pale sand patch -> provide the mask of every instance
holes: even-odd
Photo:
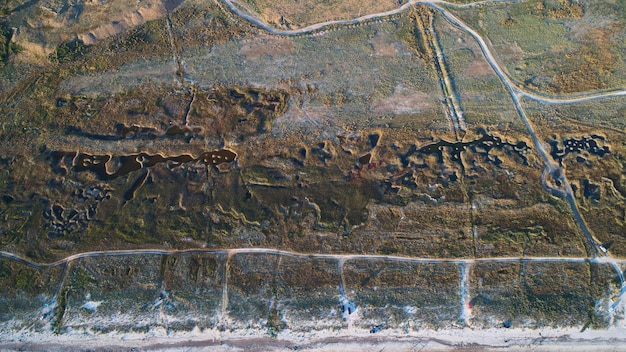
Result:
[[[240,54],[252,59],[258,58],[265,55],[272,57],[291,54],[294,50],[293,40],[291,38],[271,36],[256,37],[252,40],[248,40],[242,43],[242,47],[239,51]]]
[[[504,44],[494,45],[494,50],[497,54],[497,57],[501,57],[502,59],[509,60],[521,60],[524,56],[524,52],[515,42],[511,44],[509,43]]]
[[[479,58],[481,59],[476,59],[472,61],[465,71],[466,77],[471,78],[477,78],[491,75],[495,74],[492,68],[486,60]]]
[[[19,63],[47,64],[48,62],[48,56],[55,51],[56,47],[48,45],[36,43],[26,40],[21,41],[17,42],[23,50],[22,52],[15,56],[15,61]]]
[[[48,55],[54,52],[57,46],[62,43],[77,38],[81,40],[86,44],[93,44],[97,41],[120,33],[131,28],[138,26],[148,21],[164,17],[167,13],[163,2],[154,0],[145,0],[139,3],[128,0],[112,0],[104,2],[89,0],[77,11],[77,5],[70,5],[67,11],[61,12],[57,9],[37,2],[16,14],[12,22],[16,28],[12,41],[25,49],[15,57],[16,62],[40,64],[45,64],[49,62]]]
[[[580,351],[613,351],[626,349],[626,330],[621,326],[602,331],[554,328],[538,329],[488,329],[454,328],[442,330],[424,330],[405,332],[398,330],[386,329],[374,334],[365,329],[326,330],[306,332],[298,332],[287,330],[280,332],[277,338],[270,338],[265,331],[244,329],[232,331],[203,330],[196,328],[188,332],[170,332],[160,327],[152,329],[146,333],[125,333],[113,332],[105,334],[95,334],[89,330],[75,330],[58,336],[51,332],[39,333],[27,332],[5,333],[0,348],[4,350],[60,351],[93,349],[126,350],[130,348],[137,348],[146,351],[202,351],[206,350],[227,351],[250,350],[276,351],[281,350],[322,351],[376,351],[380,350],[401,351],[452,351],[461,349],[468,351],[500,350],[527,351],[557,351],[561,350]]]
[[[97,41],[120,33],[127,29],[140,25],[148,21],[163,17],[167,14],[167,12],[164,6],[155,5],[157,6],[142,7],[135,11],[125,13],[121,16],[109,23],[100,26],[85,33],[77,34],[78,38],[86,44],[93,44]]]
[[[246,1],[242,1],[247,9],[254,10],[256,16],[260,17],[263,21],[269,24],[273,27],[283,29],[296,29],[308,26],[317,23],[329,21],[336,21],[352,19],[371,14],[383,12],[395,9],[401,6],[397,0],[305,0],[298,1],[290,0],[262,0]],[[255,6],[250,6],[252,2]]]
[[[388,32],[379,31],[370,41],[370,42],[374,50],[374,56],[379,57],[396,57],[400,51],[397,44],[390,36]]]
[[[172,84],[177,82],[175,74],[177,68],[174,62],[170,61],[162,64],[144,64],[140,61],[126,67],[124,67],[117,72],[110,72],[95,76],[78,76],[72,77],[62,82],[59,87],[62,91],[68,92],[73,95],[84,95],[92,97],[103,96],[109,94],[117,94],[130,88],[145,84],[151,84],[155,85],[166,84]]]
[[[290,106],[286,112],[286,113],[278,117],[274,122],[274,124],[281,125],[286,125],[290,124],[303,125],[318,126],[327,122],[332,117],[332,111],[329,107],[323,106],[309,106],[311,105],[301,106],[297,103]]]
[[[373,112],[382,114],[387,113],[391,113],[396,115],[411,114],[427,111],[432,109],[433,105],[428,94],[421,92],[417,92],[400,85],[396,86],[392,95],[383,100],[373,104],[372,108]]]
[[[593,31],[600,30],[600,31],[615,28],[619,28],[620,23],[609,17],[602,16],[596,15],[586,15],[581,19],[576,21],[572,21],[570,25],[570,33],[578,40],[586,40],[589,33]]]

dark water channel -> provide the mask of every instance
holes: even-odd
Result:
[[[522,159],[524,164],[528,164],[526,154],[530,148],[526,142],[522,141],[515,143],[503,140],[501,137],[489,134],[485,131],[481,130],[482,137],[471,141],[450,142],[445,140],[441,140],[435,143],[427,144],[420,147],[413,144],[405,154],[401,155],[401,159],[404,167],[409,167],[409,157],[413,155],[435,155],[439,163],[444,163],[444,152],[447,151],[450,156],[450,160],[463,166],[461,154],[468,150],[483,156],[487,160],[497,166],[503,163],[497,156],[488,154],[493,150],[504,150],[515,153]]]
[[[551,148],[550,154],[555,161],[562,163],[563,159],[569,154],[579,154],[584,151],[596,156],[603,157],[607,154],[611,153],[609,146],[605,145],[601,146],[599,141],[605,142],[605,138],[599,135],[593,134],[590,136],[585,136],[578,138],[571,137],[562,139],[562,149],[559,145],[559,140],[553,135],[553,140],[549,141]],[[577,156],[577,162],[584,162],[587,160],[581,156]]]
[[[194,138],[201,138],[202,128],[196,127],[173,125],[168,127],[163,134],[154,128],[134,125],[127,126],[123,124],[119,123],[115,125],[116,132],[112,135],[110,134],[98,134],[85,131],[78,127],[71,126],[66,129],[66,134],[89,138],[89,139],[107,141],[116,141],[128,139],[144,139],[151,140],[159,138],[183,138],[187,140]]]
[[[212,165],[216,166],[225,163],[233,162],[238,157],[236,153],[227,149],[223,149],[214,151],[205,152],[196,158],[190,155],[185,154],[176,156],[167,157],[160,155],[151,155],[144,153],[135,154],[113,157],[110,155],[94,155],[76,152],[52,151],[50,153],[56,171],[63,174],[68,171],[61,165],[70,165],[72,169],[78,172],[89,171],[95,173],[100,180],[109,181],[125,175],[134,171],[146,168],[150,168],[161,163],[172,162],[178,164],[197,162],[207,165]],[[114,162],[118,166],[115,171],[111,172],[107,171],[107,164]]]

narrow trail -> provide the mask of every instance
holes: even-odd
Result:
[[[295,36],[303,34],[306,34],[320,30],[326,27],[356,24],[375,19],[395,15],[403,12],[418,2],[416,1],[410,1],[398,8],[388,11],[359,17],[355,19],[349,20],[328,21],[307,26],[299,29],[291,30],[281,30],[274,28],[248,12],[244,12],[245,6],[241,5],[238,1],[232,0],[216,0],[222,2],[229,10],[250,23],[272,34],[284,36]]]
[[[345,296],[345,279],[343,273],[343,267],[345,262],[345,258],[339,258],[337,263],[338,267],[338,274],[340,279],[339,286],[339,292],[340,296]]]
[[[566,199],[568,203],[576,221],[587,239],[594,253],[591,253],[593,257],[602,256],[613,259],[601,243],[595,237],[587,225],[579,210],[570,184],[565,176],[565,171],[553,160],[549,156],[545,149],[543,144],[538,138],[521,104],[520,99],[521,96],[525,96],[545,102],[546,98],[533,96],[520,90],[511,80],[497,62],[483,38],[471,28],[459,19],[445,10],[435,4],[428,5],[436,9],[452,24],[463,30],[472,36],[478,43],[485,57],[502,82],[507,88],[520,117],[525,125],[530,135],[537,150],[544,161],[545,165],[544,171],[542,177],[542,183],[543,187],[549,190],[554,187],[547,184],[547,174],[549,174],[563,185],[558,195],[560,195]],[[623,272],[619,266],[613,262],[613,266],[620,281],[621,286],[620,293],[613,305],[615,308],[620,303],[625,296],[626,288],[626,283]],[[621,92],[610,92],[595,96],[580,97],[569,99],[571,101],[585,101],[609,96],[626,95],[626,92]],[[564,102],[567,99],[559,99]]]
[[[618,89],[605,92],[598,92],[584,93],[576,96],[570,97],[566,96],[560,97],[550,97],[528,92],[519,87],[516,86],[516,89],[523,95],[531,99],[541,102],[552,104],[569,104],[589,101],[609,98],[626,96],[626,90]]]
[[[383,255],[331,254],[320,254],[304,253],[268,248],[239,248],[224,250],[201,249],[179,250],[145,249],[141,250],[117,250],[79,253],[51,263],[38,263],[7,252],[0,252],[0,257],[20,263],[36,269],[44,269],[63,266],[63,271],[54,296],[47,301],[42,309],[43,316],[51,317],[59,305],[58,301],[66,284],[70,266],[73,262],[86,258],[96,258],[147,255],[167,256],[194,255],[204,254],[217,256],[219,262],[223,263],[219,274],[222,284],[222,290],[218,321],[219,326],[227,326],[230,322],[228,312],[229,300],[228,289],[229,263],[236,254],[270,254],[304,259],[310,258],[336,259],[339,279],[338,285],[338,301],[342,310],[342,315],[349,329],[354,319],[352,314],[357,311],[358,306],[348,295],[344,270],[345,263],[349,261],[383,261],[428,264],[449,264],[457,266],[460,273],[459,286],[459,298],[460,312],[458,322],[464,326],[471,326],[472,308],[470,287],[471,269],[476,265],[492,263],[559,263],[608,264],[620,272],[620,265],[626,265],[626,259],[617,259],[606,257],[595,258],[583,257],[502,257],[458,259],[448,258],[426,258]],[[618,307],[622,301],[618,299],[612,303],[609,314]],[[626,289],[622,287],[619,296],[624,295]]]
[[[345,277],[343,271],[343,269],[345,262],[349,257],[348,257],[338,259],[337,266],[338,273],[339,279],[339,285],[338,289],[339,293],[338,297],[339,303],[341,307],[342,312],[341,313],[342,317],[347,324],[349,330],[352,324],[351,315],[357,310],[357,306],[354,302],[350,300],[347,294],[346,287]]]
[[[443,52],[440,45],[438,36],[433,23],[434,19],[431,15],[429,19],[428,29],[432,37],[432,45],[435,52],[436,66],[439,72],[440,78],[442,81],[442,88],[447,105],[449,106],[450,114],[454,123],[455,132],[457,136],[457,140],[461,140],[467,129],[466,125],[454,85],[450,76]]]
[[[490,52],[486,43],[479,34],[438,4],[451,8],[459,9],[490,5],[524,2],[521,0],[493,0],[481,1],[465,4],[456,4],[441,0],[434,0],[424,1],[410,0],[405,4],[393,10],[363,16],[349,20],[327,21],[314,24],[296,30],[285,30],[277,29],[264,22],[249,11],[243,12],[246,7],[236,0],[216,0],[219,4],[223,4],[233,13],[251,24],[260,28],[272,34],[282,36],[298,36],[304,34],[311,34],[327,27],[358,24],[399,14],[418,4],[422,4],[432,7],[444,15],[449,21],[470,34],[478,41],[485,56],[491,66],[498,65],[495,58]],[[507,86],[512,87],[517,94],[542,102],[554,104],[568,104],[615,97],[626,96],[626,88],[618,88],[611,90],[582,93],[571,95],[550,95],[530,92],[520,87],[499,68],[496,72],[502,81],[506,81]]]
[[[546,99],[541,97],[534,97],[520,90],[514,84],[497,62],[483,38],[471,28],[459,19],[444,9],[434,4],[428,5],[436,9],[452,24],[465,31],[473,37],[478,43],[485,57],[502,82],[507,88],[520,117],[525,125],[530,135],[537,150],[544,161],[545,165],[544,174],[542,177],[542,181],[544,188],[550,189],[552,187],[545,182],[548,179],[544,176],[549,174],[563,185],[562,194],[568,203],[576,221],[587,239],[594,252],[592,256],[596,257],[598,254],[612,259],[609,253],[595,237],[592,232],[588,227],[578,208],[571,186],[565,176],[565,171],[555,161],[550,158],[543,145],[538,138],[520,102],[520,96],[527,96],[539,100]],[[626,285],[623,272],[619,266],[614,265],[616,272],[621,284],[621,291],[616,303],[620,301],[624,296]],[[620,95],[626,95],[626,92],[608,92],[595,97],[593,96],[574,98],[569,100],[584,101],[599,98],[600,96],[604,97]]]
[[[472,308],[471,297],[469,288],[470,286],[469,280],[471,273],[471,264],[464,264],[459,266],[461,271],[459,288],[460,304],[460,312],[459,322],[465,326],[470,326],[470,322],[472,314]]]
[[[168,13],[166,17],[165,16],[166,22],[166,27],[169,39],[170,45],[172,49],[173,55],[173,59],[176,66],[176,70],[175,74],[177,82],[182,86],[185,84],[182,62],[179,51],[177,47],[176,42],[173,31],[173,27]]]
[[[498,257],[476,258],[440,258],[408,257],[388,255],[348,254],[326,254],[304,253],[268,248],[239,248],[222,250],[204,249],[171,250],[157,249],[117,250],[86,252],[80,253],[49,263],[40,263],[29,260],[12,253],[0,251],[0,257],[6,258],[36,269],[44,269],[54,267],[85,258],[111,257],[124,256],[147,255],[170,256],[196,254],[201,254],[231,257],[238,254],[270,254],[298,258],[314,258],[333,259],[344,263],[348,261],[363,260],[439,264],[473,265],[483,263],[513,263],[532,262],[581,263],[615,263],[621,265],[626,265],[626,259],[587,257]],[[228,265],[228,258],[225,265]]]
[[[415,38],[416,41],[423,41],[424,54],[428,57],[432,57],[431,64],[438,77],[439,85],[441,90],[443,107],[447,118],[450,129],[454,132],[457,141],[461,141],[466,133],[466,127],[461,108],[453,82],[450,76],[445,58],[439,42],[438,34],[434,27],[434,12],[430,12],[417,15],[415,19],[418,27],[420,35]]]
[[[225,258],[223,258],[224,264],[224,269],[221,273],[222,277],[222,298],[220,310],[219,323],[220,325],[225,326],[227,322],[228,318],[228,307],[229,303],[228,292],[228,280],[229,266],[231,257],[231,253],[226,253]]]
[[[7,252],[0,252],[0,257],[20,263],[36,269],[47,269],[63,265],[63,271],[54,296],[47,301],[42,310],[43,316],[54,316],[51,312],[58,308],[58,300],[66,284],[70,266],[76,261],[86,258],[98,258],[127,256],[154,255],[168,257],[188,255],[215,255],[222,268],[218,273],[222,286],[221,300],[218,312],[218,325],[227,327],[230,322],[228,313],[229,299],[228,277],[230,270],[229,264],[233,257],[239,254],[266,254],[277,255],[284,256],[304,259],[309,258],[333,259],[337,261],[337,269],[339,280],[337,284],[338,292],[338,302],[342,310],[341,314],[349,328],[353,322],[354,318],[352,314],[357,311],[358,306],[349,296],[344,269],[345,264],[350,261],[383,261],[428,264],[445,264],[458,266],[459,274],[459,304],[460,310],[458,323],[463,326],[471,326],[472,310],[470,283],[472,268],[476,265],[494,263],[558,263],[607,264],[619,270],[620,265],[626,265],[626,259],[615,259],[607,257],[596,258],[582,257],[507,257],[473,258],[461,259],[406,257],[386,255],[324,254],[301,253],[290,251],[267,248],[240,248],[224,250],[202,249],[178,250],[166,250],[156,249],[105,251],[79,253],[51,263],[38,263]],[[610,306],[610,313],[620,305],[621,301],[617,300]],[[620,294],[623,295],[626,289],[622,288]]]
[[[438,77],[439,85],[443,99],[441,101],[443,105],[443,109],[448,122],[449,129],[454,132],[456,141],[460,141],[462,137],[460,131],[458,119],[455,115],[456,110],[453,104],[450,92],[454,92],[451,88],[449,77],[447,73],[445,64],[436,33],[433,26],[433,17],[431,13],[415,15],[415,19],[419,32],[419,36],[416,35],[414,39],[417,41],[422,41],[425,56],[434,58],[431,62],[433,69]]]
[[[410,8],[414,5],[422,3],[440,3],[453,8],[467,8],[492,4],[503,3],[515,3],[523,1],[521,0],[495,0],[479,1],[467,4],[455,4],[447,2],[443,0],[436,0],[424,1],[410,0],[403,5],[395,9],[378,13],[370,14],[347,20],[342,20],[326,21],[291,30],[283,30],[277,29],[264,22],[259,18],[243,4],[236,0],[216,0],[227,6],[229,10],[250,23],[266,31],[276,35],[287,36],[295,36],[314,32],[330,26],[339,26],[356,24],[380,18],[387,17],[402,13]]]

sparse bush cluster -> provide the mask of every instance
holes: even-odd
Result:
[[[6,23],[0,24],[0,68],[10,62],[12,56],[22,51],[24,49],[13,41],[12,41],[14,29],[9,27]]]

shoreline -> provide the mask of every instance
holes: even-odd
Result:
[[[6,334],[0,343],[0,350],[7,351],[29,350],[34,351],[96,351],[100,350],[115,351],[135,349],[145,351],[167,351],[174,350],[197,351],[209,349],[219,351],[241,351],[254,350],[277,351],[285,350],[320,351],[380,350],[385,349],[397,351],[412,350],[436,351],[463,350],[467,351],[512,350],[530,350],[549,351],[566,349],[576,351],[626,349],[626,324],[603,330],[586,330],[582,332],[577,328],[505,328],[473,329],[468,327],[455,329],[429,330],[412,331],[407,333],[397,329],[387,329],[373,334],[363,329],[348,328],[334,331],[328,330],[305,332],[286,330],[281,332],[274,338],[263,331],[253,330],[220,331],[216,329],[201,331],[197,328],[186,332],[169,332],[160,326],[145,333],[127,333],[115,332],[95,334],[86,330],[74,330],[58,336],[49,331],[42,333],[23,331]]]

